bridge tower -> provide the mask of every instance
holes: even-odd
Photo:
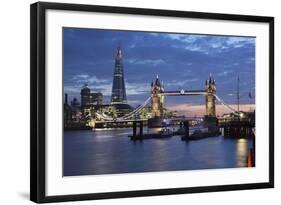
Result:
[[[155,118],[162,118],[163,116],[163,110],[164,96],[159,94],[164,93],[164,88],[163,83],[161,83],[157,74],[156,80],[153,82],[152,80],[151,87],[151,103],[152,117]]]
[[[215,95],[216,93],[216,88],[215,81],[216,80],[212,79],[211,74],[208,80],[207,79],[205,84],[206,94],[206,116],[216,117],[216,105],[215,107],[216,99]]]

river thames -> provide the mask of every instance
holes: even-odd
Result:
[[[181,141],[180,136],[174,136],[170,138],[160,139],[149,139],[141,141],[131,141],[128,137],[132,132],[132,128],[124,129],[102,130],[90,131],[92,130],[79,131],[64,131],[64,159],[63,164],[64,176],[90,175],[103,174],[131,173],[142,172],[170,171],[179,170],[192,170],[205,169],[247,167],[247,154],[250,147],[252,147],[252,143],[249,139],[241,138],[240,139],[226,138],[222,136],[212,137],[194,141]]]

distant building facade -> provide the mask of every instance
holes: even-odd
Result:
[[[93,94],[87,84],[85,84],[83,88],[82,88],[80,93],[81,97],[81,105],[82,109],[91,107],[95,105],[102,105],[103,103],[103,97],[102,93],[98,92],[94,93]]]
[[[82,88],[80,93],[81,97],[81,105],[78,101],[77,98],[73,98],[71,102],[69,104],[68,100],[68,96],[67,92],[65,95],[64,110],[64,125],[65,129],[88,129],[89,122],[95,118],[95,114],[96,110],[100,108],[102,106],[103,102],[103,97],[102,93],[98,92],[92,93],[90,88],[89,88],[87,84],[85,84]]]
[[[72,121],[72,112],[71,107],[68,103],[68,94],[65,94],[64,107],[64,123],[68,123]]]

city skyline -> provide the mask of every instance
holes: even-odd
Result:
[[[197,89],[204,89],[205,81],[211,74],[215,79],[217,83],[217,94],[228,104],[235,106],[237,102],[236,95],[238,74],[240,79],[241,103],[241,109],[249,109],[253,105],[249,105],[250,101],[248,95],[254,96],[255,91],[255,39],[250,37],[234,37],[201,35],[140,32],[88,29],[64,28],[64,92],[69,94],[71,98],[76,97],[80,99],[79,93],[83,84],[88,83],[90,88],[95,92],[101,92],[104,96],[105,103],[109,103],[111,94],[112,84],[112,76],[114,68],[114,59],[116,47],[121,46],[122,50],[123,62],[127,96],[128,103],[134,106],[140,104],[150,96],[150,83],[158,75],[163,82],[166,90]],[[179,111],[183,113],[192,115],[196,114],[200,115],[205,111],[204,97],[169,97],[165,99],[165,105],[170,109]],[[218,104],[218,113],[222,112],[222,107]],[[254,105],[254,97],[251,100]]]

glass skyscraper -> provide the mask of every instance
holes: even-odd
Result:
[[[121,48],[119,47],[117,47],[115,59],[115,63],[113,80],[112,91],[111,100],[111,104],[122,103],[126,103],[127,101],[125,85],[124,76],[122,59],[122,55]]]

